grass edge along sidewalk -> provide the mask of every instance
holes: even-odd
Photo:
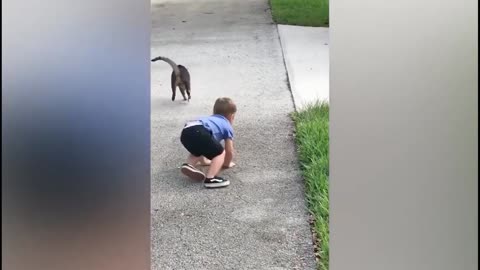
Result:
[[[318,269],[323,270],[328,270],[329,266],[329,107],[328,103],[317,102],[307,106],[300,111],[292,113],[292,117],[295,123],[296,134],[295,138],[297,146],[300,164],[303,176],[305,180],[305,188],[308,207],[313,217],[313,227],[315,243],[315,253],[317,257]]]
[[[269,0],[273,19],[277,24],[296,25],[302,26],[323,27],[329,27],[329,0]]]

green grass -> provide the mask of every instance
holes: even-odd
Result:
[[[329,266],[329,163],[329,105],[326,103],[315,103],[308,106],[303,110],[293,114],[296,130],[296,142],[298,147],[299,159],[306,187],[306,195],[308,206],[314,218],[314,229],[316,236],[317,247],[316,252],[319,259],[318,264],[318,269],[327,270]]]
[[[270,0],[270,3],[272,11],[273,20],[278,24],[309,26],[329,26],[329,0]]]

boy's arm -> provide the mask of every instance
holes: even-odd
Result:
[[[233,140],[231,139],[226,139],[225,142],[225,157],[223,166],[227,168],[233,167],[234,165],[232,162],[234,153]]]

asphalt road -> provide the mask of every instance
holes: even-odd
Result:
[[[303,189],[303,183],[298,166],[293,138],[293,124],[288,114],[293,111],[293,103],[287,82],[287,78],[276,26],[272,22],[267,0],[178,0],[170,2],[157,0],[152,2],[152,57],[160,55],[168,57],[189,69],[192,79],[192,100],[188,103],[181,101],[181,95],[177,92],[177,101],[171,102],[170,78],[171,68],[164,62],[152,63],[151,135],[152,155],[151,159],[152,175],[152,269],[315,269],[315,261]],[[223,171],[222,175],[231,181],[231,185],[223,189],[206,190],[201,183],[192,182],[181,175],[178,168],[188,155],[179,142],[180,131],[185,121],[193,117],[210,114],[216,97],[229,96],[237,103],[238,111],[234,125],[237,168]]]

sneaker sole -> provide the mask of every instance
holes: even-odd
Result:
[[[205,180],[205,176],[204,173],[198,170],[196,170],[187,166],[183,166],[181,169],[181,172],[192,180],[201,181]]]
[[[203,185],[207,188],[216,188],[225,187],[230,185],[230,183],[228,180],[222,183],[206,183]]]

